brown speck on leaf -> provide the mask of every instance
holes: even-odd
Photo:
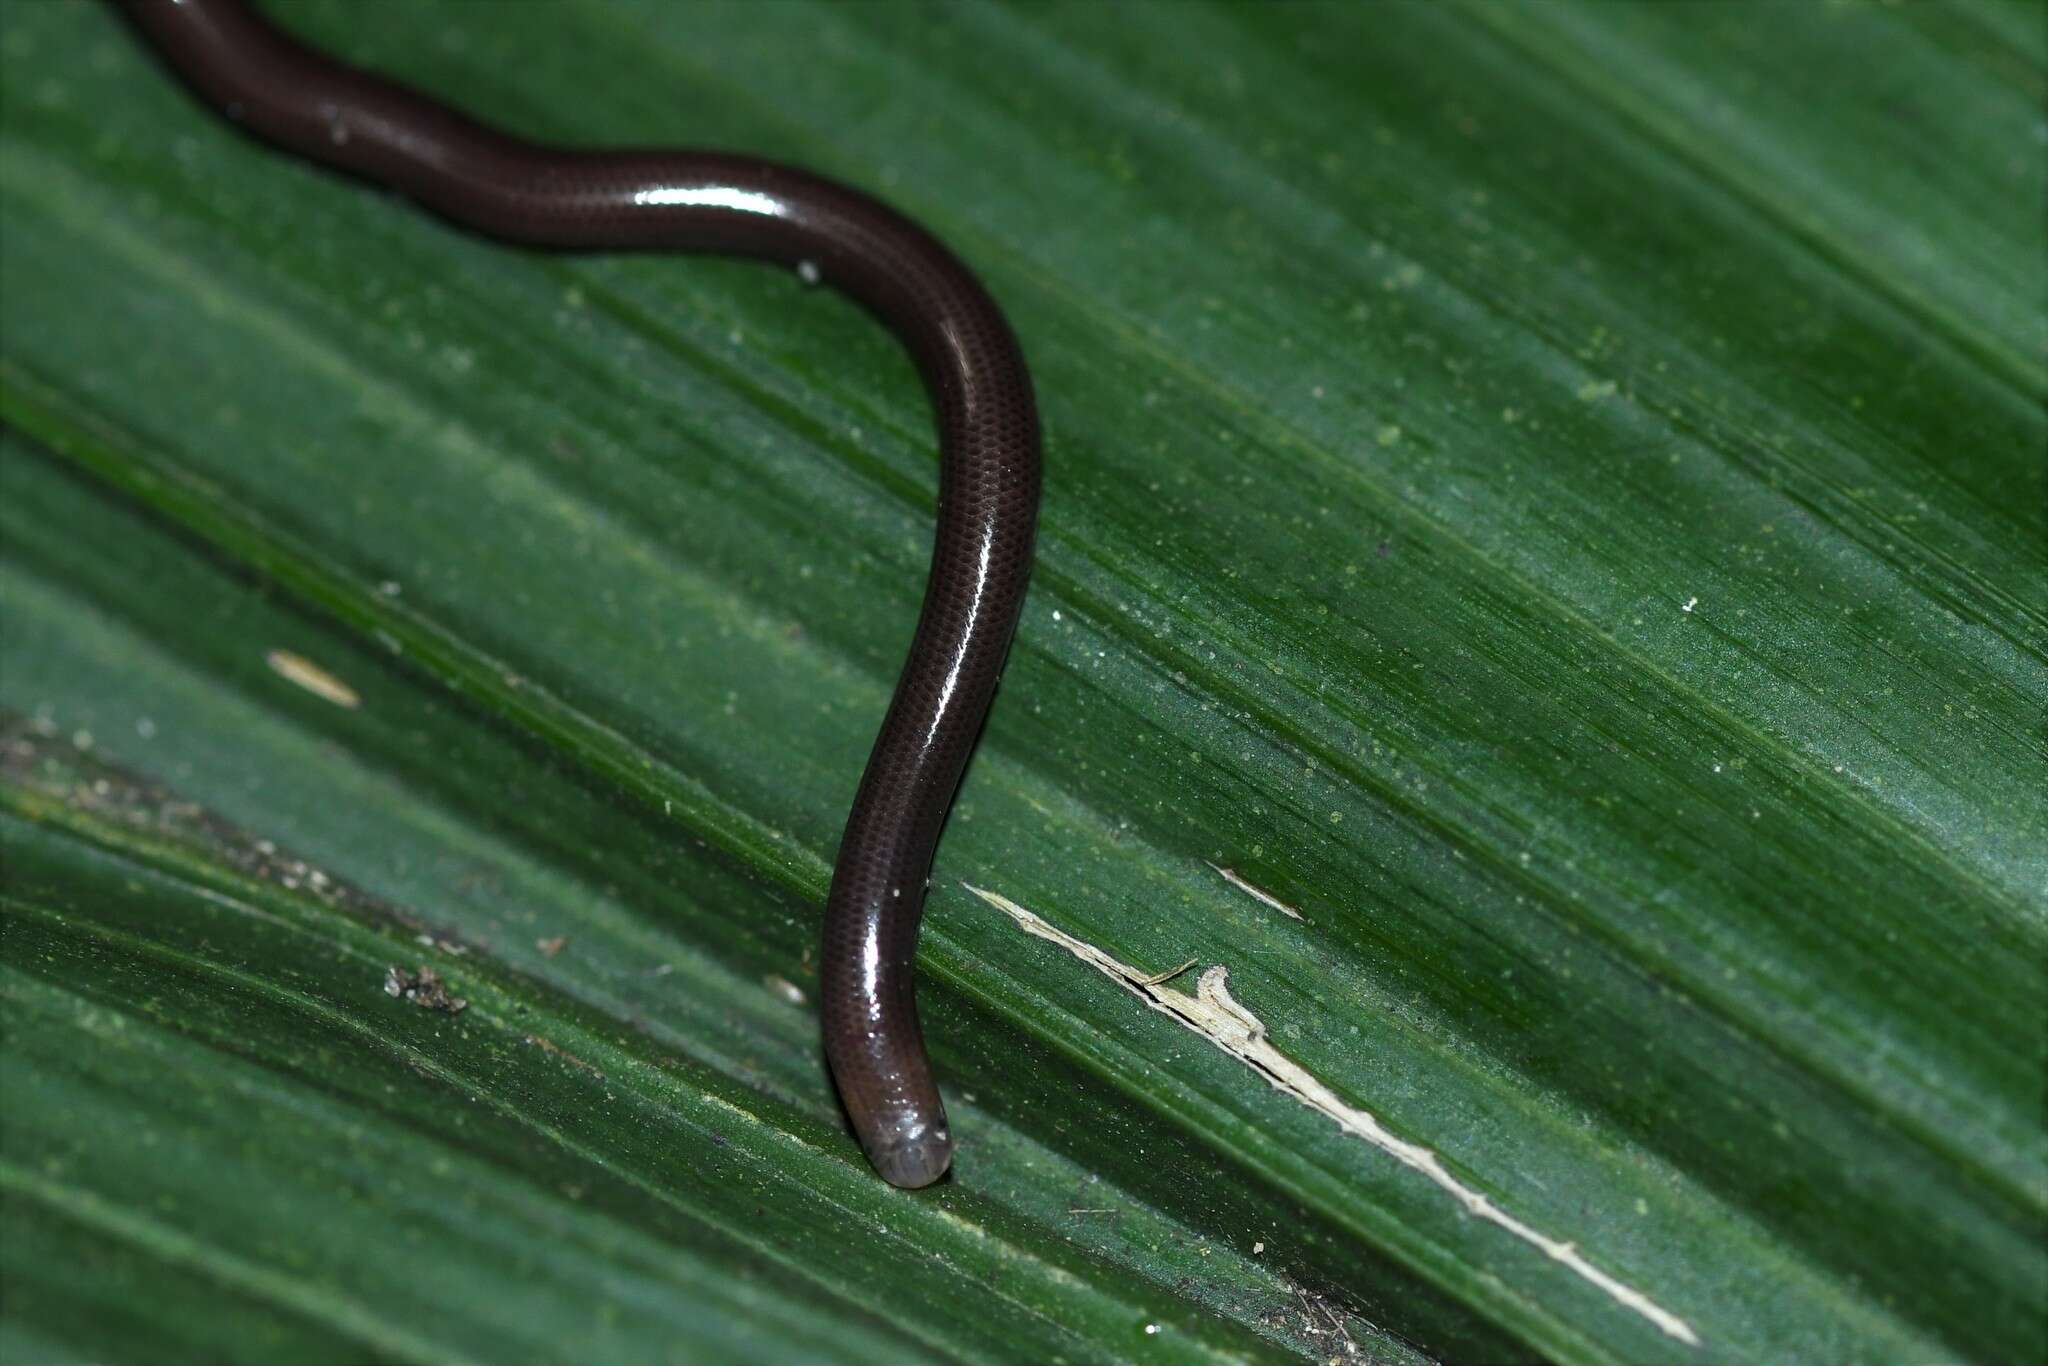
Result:
[[[558,936],[551,938],[544,938],[536,940],[536,948],[548,959],[554,958],[566,945],[568,941],[567,936]]]
[[[409,972],[396,965],[388,965],[383,988],[388,995],[406,1000],[425,1009],[439,1010],[452,1015],[459,1013],[470,1003],[464,998],[451,996],[436,971],[426,964],[421,964],[416,972]]]

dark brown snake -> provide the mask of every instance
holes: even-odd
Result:
[[[824,1042],[840,1097],[874,1168],[896,1186],[923,1187],[947,1171],[954,1146],[924,1046],[914,996],[913,961],[934,847],[996,687],[1021,608],[1032,556],[1040,480],[1039,432],[1030,378],[1010,327],[976,277],[927,231],[869,196],[802,170],[742,155],[688,150],[612,150],[545,146],[502,133],[420,93],[346,65],[291,38],[236,0],[118,0],[167,63],[228,118],[280,147],[395,190],[455,224],[519,245],[566,250],[671,249],[765,257],[822,278],[873,311],[910,349],[936,410],[941,466],[933,561],[914,640],[848,817],[826,905],[820,987]]]

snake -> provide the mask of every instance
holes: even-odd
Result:
[[[799,167],[730,151],[562,146],[525,139],[300,41],[241,0],[114,0],[162,61],[214,110],[263,142],[391,191],[463,230],[525,248],[571,252],[668,251],[733,255],[775,262],[848,295],[892,331],[912,357],[935,414],[940,472],[930,567],[912,642],[847,816],[826,899],[818,974],[823,1047],[843,1109],[873,1169],[895,1187],[923,1188],[948,1172],[955,1147],[916,1011],[914,962],[934,852],[965,768],[989,712],[1020,615],[1033,557],[1041,484],[1041,436],[1033,385],[1015,331],[975,273],[927,229],[869,194]]]

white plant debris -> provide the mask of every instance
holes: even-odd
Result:
[[[1127,965],[1096,946],[1065,933],[1036,914],[1002,895],[964,884],[971,893],[1010,916],[1025,932],[1058,944],[1135,995],[1150,1008],[1167,1015],[1262,1075],[1272,1087],[1333,1120],[1343,1129],[1429,1179],[1471,1215],[1500,1227],[1592,1284],[1620,1304],[1647,1319],[1666,1335],[1694,1347],[1701,1341],[1691,1326],[1638,1290],[1610,1276],[1588,1261],[1573,1243],[1550,1238],[1518,1220],[1452,1175],[1434,1150],[1393,1135],[1369,1112],[1349,1105],[1269,1041],[1264,1024],[1228,993],[1226,966],[1214,964],[1200,975],[1194,996],[1167,988],[1160,977]]]
[[[1262,903],[1293,919],[1306,923],[1306,919],[1299,911],[1246,880],[1233,870],[1210,862],[1209,866],[1227,882]]]
[[[273,649],[266,654],[266,662],[273,672],[297,686],[336,705],[349,709],[360,707],[360,695],[343,681],[300,655],[281,649]]]

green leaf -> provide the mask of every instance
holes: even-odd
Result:
[[[758,265],[706,258],[540,255],[497,246],[245,140],[175,86],[106,7],[14,3],[0,32],[0,602],[4,602],[1,1347],[10,1361],[1140,1359],[2021,1361],[2048,1346],[2048,1146],[2040,1112],[2048,951],[2048,349],[2043,27],[2006,4],[861,5],[276,5],[295,31],[534,137],[745,148],[869,186],[928,224],[980,269],[1024,338],[1046,414],[1048,470],[1040,565],[1002,694],[940,851],[920,962],[922,1007],[962,1145],[951,1182],[904,1194],[870,1176],[833,1103],[810,1013],[817,915],[839,826],[917,609],[935,478],[927,405],[896,343],[847,302]],[[426,968],[465,1006],[455,1013],[386,993]]]

